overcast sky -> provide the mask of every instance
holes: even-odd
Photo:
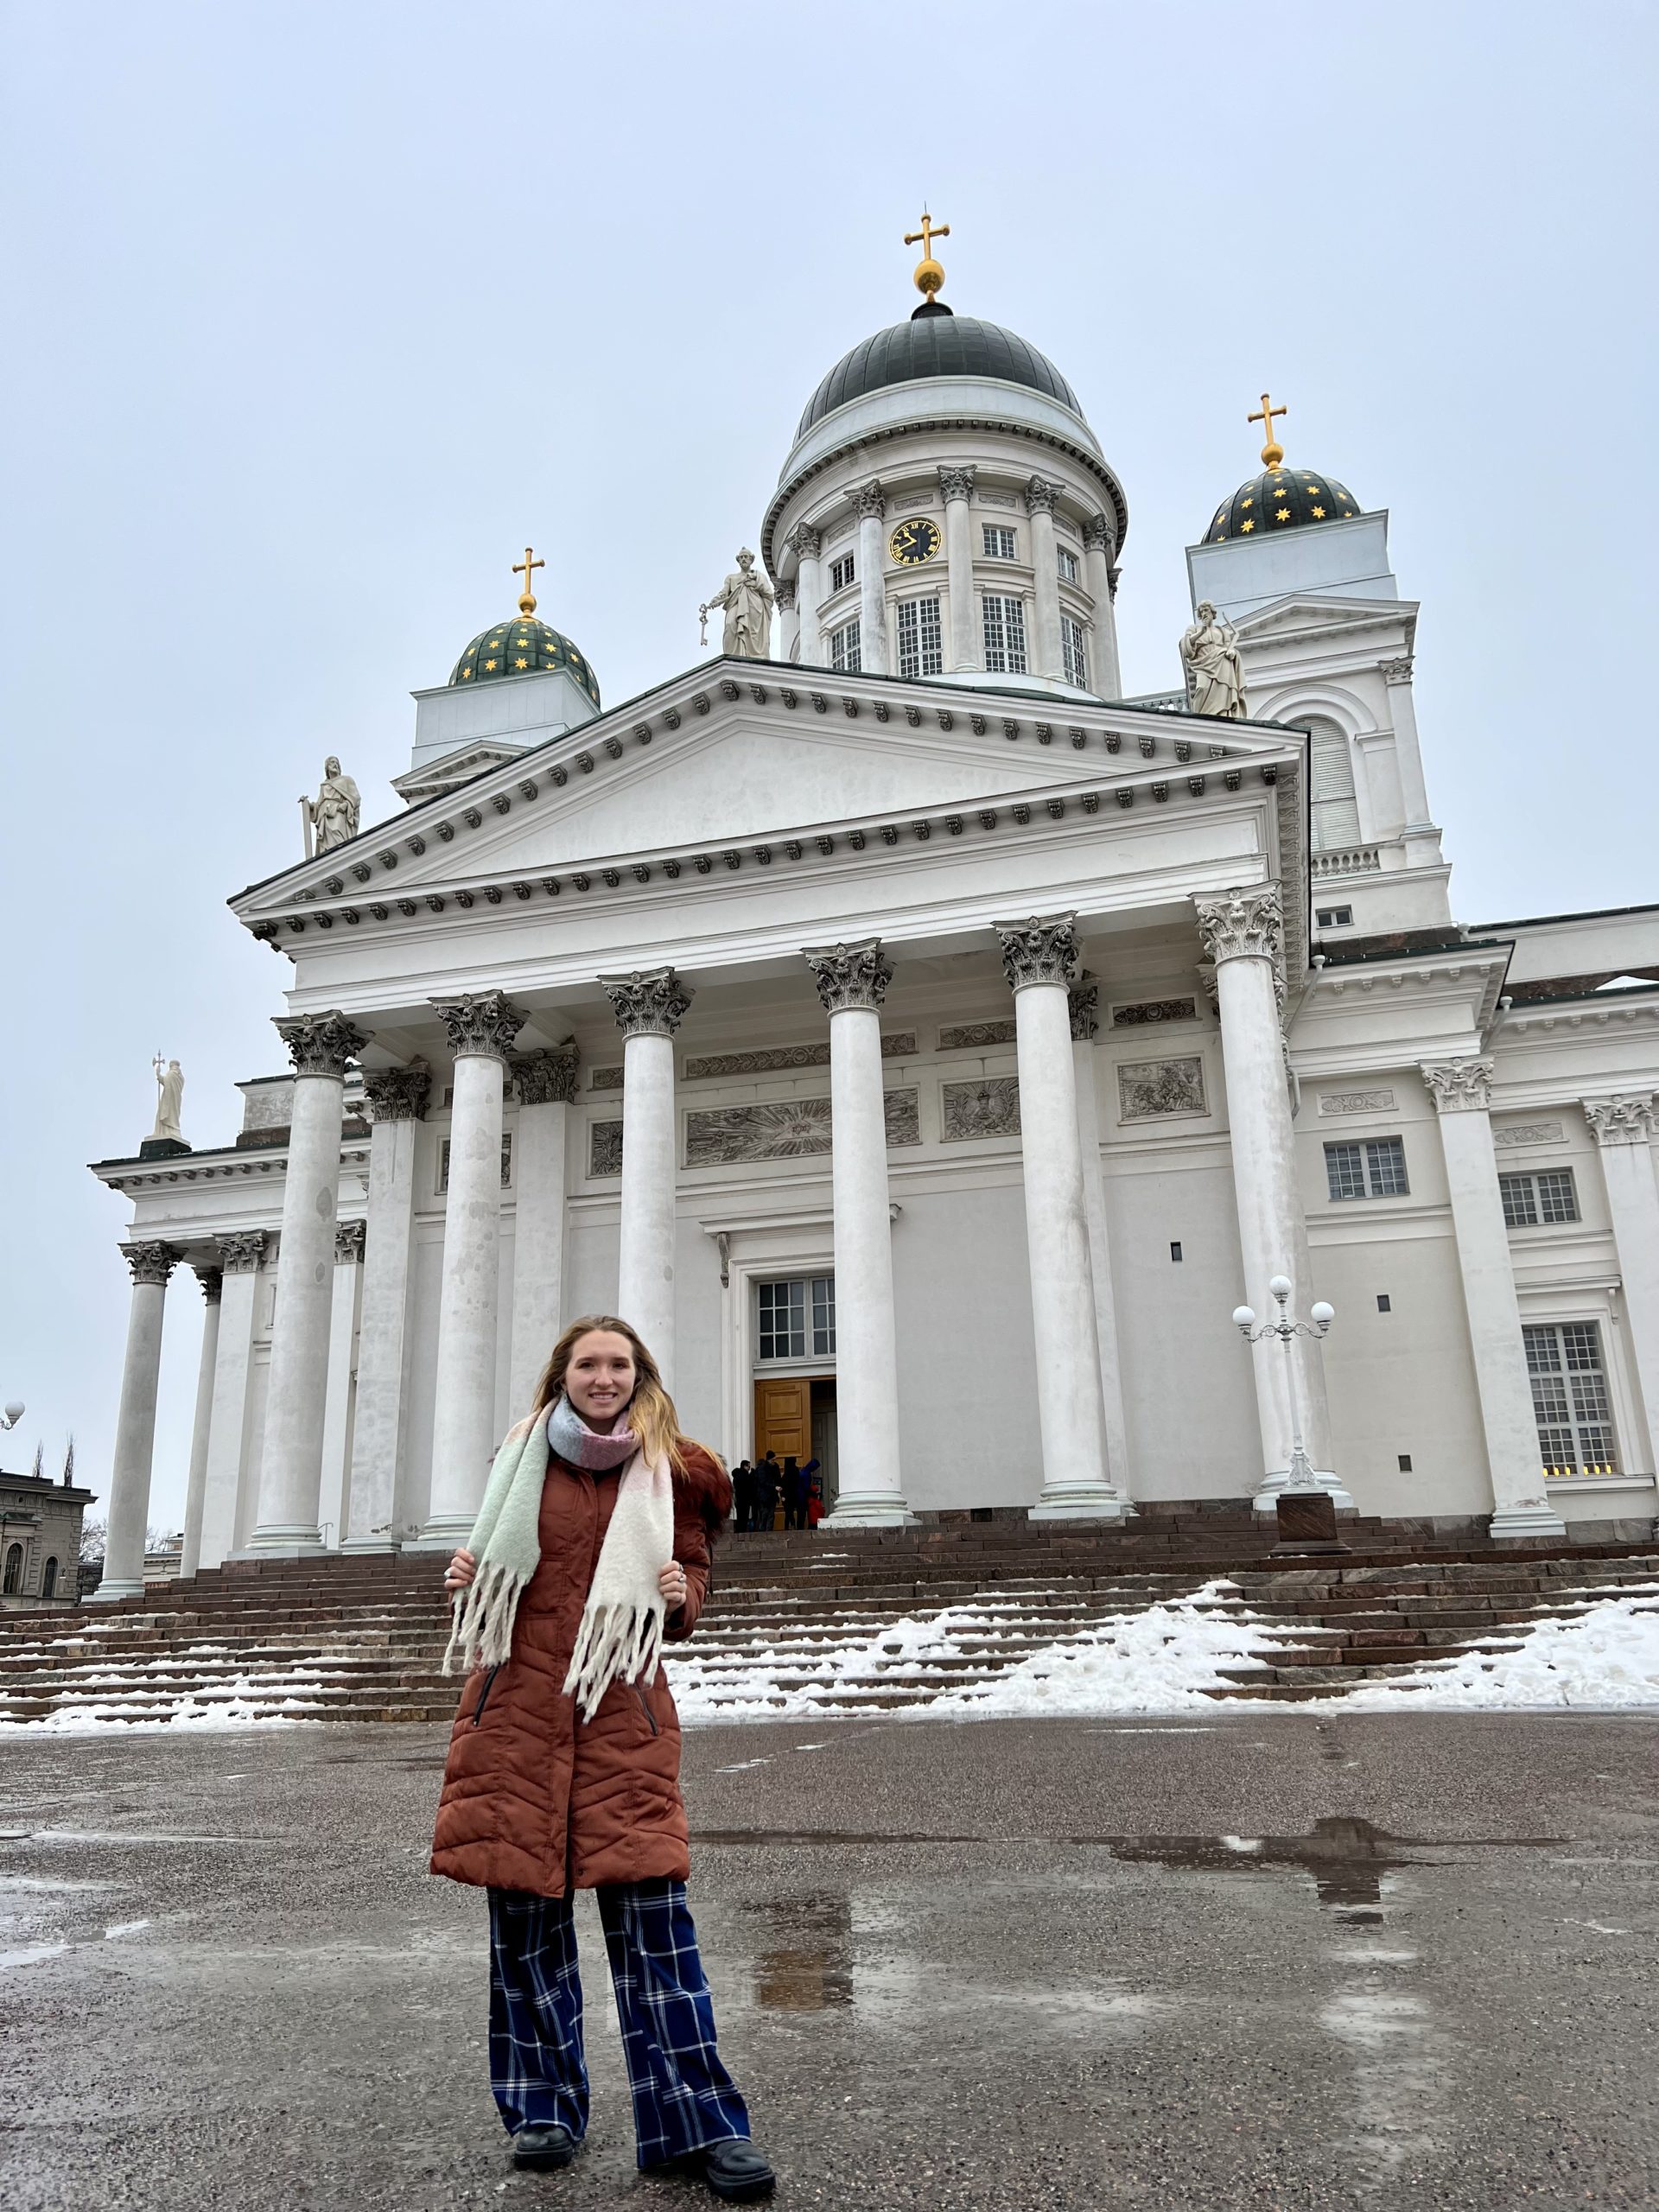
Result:
[[[0,1455],[15,1470],[77,1433],[82,1478],[105,1492],[127,1314],[124,1205],[84,1172],[149,1133],[157,1049],[183,1061],[188,1137],[226,1143],[239,1122],[233,1078],[274,1071],[286,962],[244,936],[223,901],[301,854],[297,797],[336,750],[380,817],[413,738],[410,689],[442,682],[467,638],[511,609],[524,542],[545,555],[541,613],[579,642],[615,702],[696,659],[696,608],[756,528],[805,397],[844,350],[914,305],[903,238],[924,205],[949,224],[947,301],[1021,332],[1069,377],[1127,490],[1131,516],[1118,613],[1128,690],[1175,684],[1187,544],[1257,460],[1246,414],[1271,387],[1287,453],[1389,511],[1401,588],[1422,602],[1416,691],[1430,791],[1466,922],[1653,899],[1654,9],[1647,4],[1092,5],[569,6],[12,1],[3,37],[7,507],[0,591],[6,741],[7,1241],[0,1393],[29,1407]],[[200,1309],[188,1273],[170,1292],[152,1520],[181,1520]]]

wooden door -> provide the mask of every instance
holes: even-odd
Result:
[[[779,1464],[791,1454],[800,1463],[811,1456],[811,1388],[810,1377],[762,1377],[755,1382],[755,1440],[753,1457],[758,1463],[769,1449],[777,1454]]]

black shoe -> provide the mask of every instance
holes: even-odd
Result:
[[[713,2192],[723,2200],[743,2202],[771,2195],[776,2178],[765,2154],[747,2138],[727,2138],[705,2146],[686,2162],[688,2171],[700,2171]]]
[[[514,2167],[539,2170],[551,2170],[567,2165],[574,2159],[578,2146],[576,2139],[563,2124],[531,2124],[518,2130],[512,2139],[512,2156]]]

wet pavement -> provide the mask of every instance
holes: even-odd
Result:
[[[1239,1710],[1205,1722],[817,1723],[701,1729],[687,1738],[696,1909],[728,2060],[781,2175],[778,2202],[863,2212],[1183,2208],[1649,2206],[1659,2202],[1659,2115],[1651,2066],[1659,2020],[1659,1719],[1649,1716],[1308,1716]],[[484,1898],[424,1872],[442,1732],[332,1727],[200,1738],[0,1738],[0,2201],[10,2212],[203,2212],[631,2204],[645,2212],[714,2202],[697,2184],[638,2177],[595,1913],[581,1900],[594,2122],[578,2164],[552,2177],[514,2174],[486,2086]]]

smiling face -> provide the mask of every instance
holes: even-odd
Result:
[[[626,1338],[613,1332],[593,1329],[580,1338],[571,1351],[564,1380],[564,1389],[576,1412],[590,1428],[600,1433],[608,1432],[625,1411],[634,1392],[636,1372],[632,1347]]]

